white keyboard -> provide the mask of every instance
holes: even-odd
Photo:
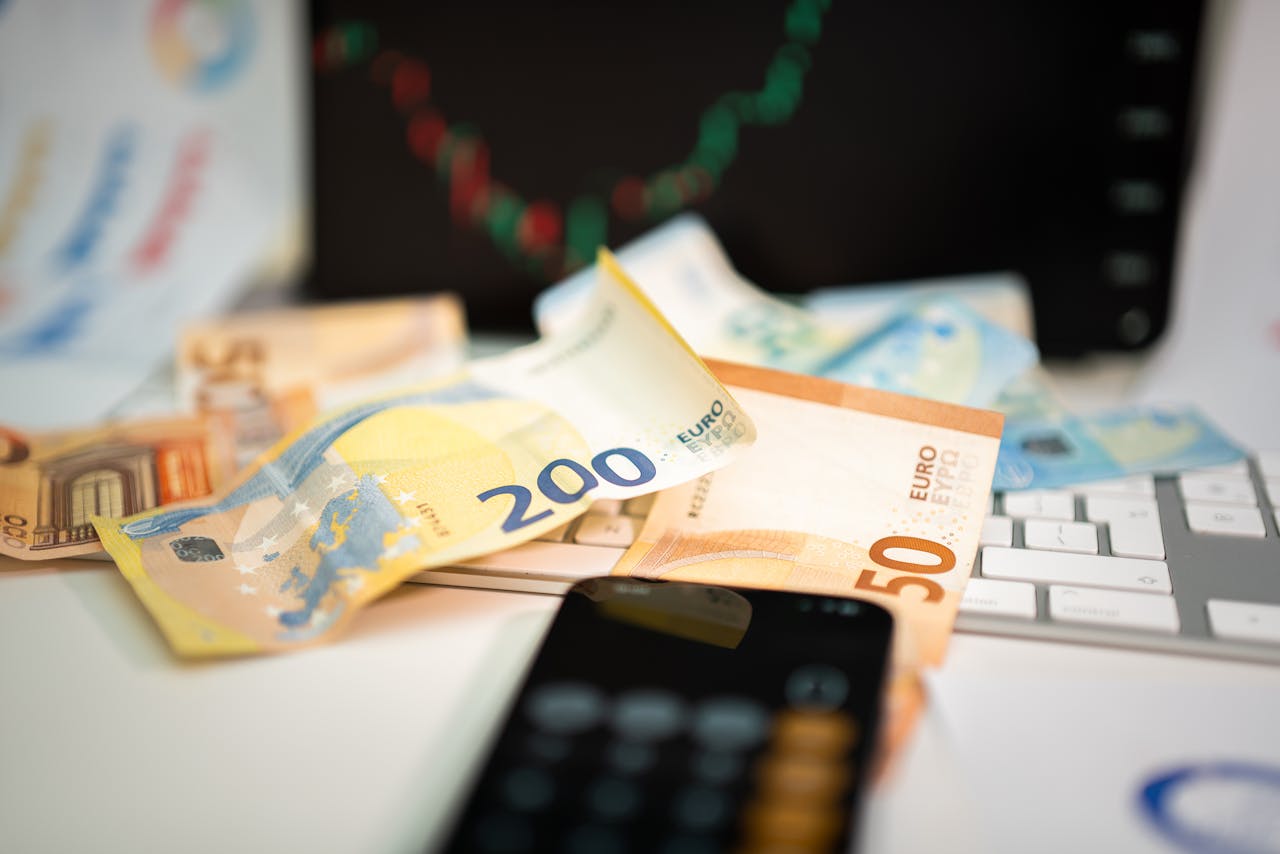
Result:
[[[956,630],[1152,649],[1280,663],[1280,451],[1230,465],[1165,477],[1139,475],[1060,490],[1032,490],[993,495],[973,574],[960,607]],[[638,532],[652,498],[625,502],[597,502],[585,516],[534,542],[457,566],[424,571],[412,581],[561,594],[580,578],[607,574]]]
[[[1038,490],[996,495],[984,525],[979,556],[963,600],[956,630],[1116,645],[1275,662],[1280,661],[1280,453],[1272,452],[1235,464],[1168,477],[1135,476],[1063,490]]]

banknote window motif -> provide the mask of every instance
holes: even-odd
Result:
[[[212,538],[201,536],[188,536],[173,540],[170,545],[178,558],[185,562],[208,562],[221,560],[225,558],[225,554],[216,542]]]

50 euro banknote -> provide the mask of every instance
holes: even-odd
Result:
[[[976,552],[999,445],[1002,417],[996,413],[851,386],[827,380],[709,360],[710,367],[754,417],[758,441],[735,465],[659,493],[637,540],[615,568],[615,574],[836,594],[875,601],[893,612],[900,636],[896,654],[904,660],[931,665],[942,662],[954,619]]]
[[[182,406],[215,420],[234,444],[238,466],[242,468],[284,436],[312,420],[318,414],[376,394],[456,372],[465,361],[467,341],[463,307],[457,295],[442,293],[423,297],[353,302],[321,306],[298,306],[226,315],[193,323],[184,330],[177,354],[177,384]]]
[[[24,560],[42,560],[100,554],[103,549],[90,519],[96,513],[131,514],[168,504],[205,496],[228,480],[234,472],[233,447],[215,423],[201,417],[176,417],[117,422],[86,429],[26,434],[0,425],[0,554]]]
[[[120,519],[94,518],[103,543],[177,652],[191,657],[292,649],[333,635],[358,609],[417,571],[516,545],[563,524],[585,510],[594,498],[627,498],[672,486],[726,465],[754,440],[755,429],[747,414],[604,252],[591,306],[573,327],[516,351],[473,363],[452,379],[389,394],[328,414],[274,446],[213,499]],[[704,440],[694,446],[677,438],[693,424],[702,427]]]

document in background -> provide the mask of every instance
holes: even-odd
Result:
[[[1074,668],[1072,674],[1010,675],[1007,668],[985,675],[944,669],[927,675],[931,708],[941,717],[962,778],[976,805],[990,854],[1077,854],[1082,851],[1170,854],[1174,852],[1280,852],[1280,741],[1275,736],[1275,709],[1280,707],[1280,679],[1272,669],[1246,665],[1225,665],[1237,669],[1238,678],[1216,677],[1207,682],[1189,673],[1183,682],[1143,676],[1129,680],[1091,678]]]
[[[225,307],[273,263],[275,273],[292,272],[300,258],[301,182],[300,11],[294,3],[178,3],[125,0],[113,3],[12,1],[0,5],[0,249],[0,418],[27,430],[88,424],[101,417],[172,353],[182,323]]]

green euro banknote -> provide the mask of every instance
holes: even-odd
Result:
[[[1141,473],[1165,473],[1232,462],[1242,458],[1245,453],[1193,407],[1133,406],[1081,416],[1066,414],[1043,417],[1010,418],[1006,419],[994,479],[994,488],[1004,490],[1059,487]]]
[[[577,324],[533,344],[471,365],[451,379],[387,394],[326,415],[281,440],[214,497],[118,519],[93,518],[102,542],[179,655],[208,656],[287,650],[332,637],[359,608],[418,571],[513,546],[564,524],[598,498],[625,499],[682,483],[726,465],[756,438],[754,426],[742,409],[603,249],[599,282]]]
[[[642,282],[650,298],[700,354],[719,359],[821,377],[914,396],[977,407],[989,406],[1008,383],[1039,359],[1032,342],[991,322],[956,299],[937,296],[902,299],[872,327],[845,326],[768,294],[738,274],[704,221],[686,214],[623,248],[619,256],[625,268]],[[589,288],[591,271],[583,271],[541,293],[534,306],[540,328],[549,332],[575,319]]]

